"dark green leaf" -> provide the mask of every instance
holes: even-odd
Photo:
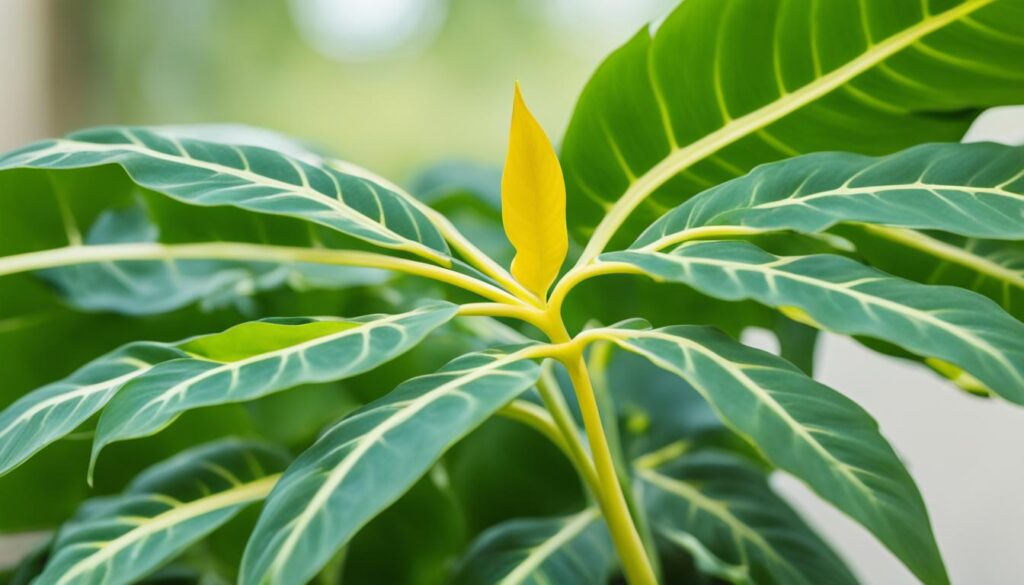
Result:
[[[732,456],[722,453],[704,452],[689,455],[660,467],[639,469],[637,473],[644,493],[644,501],[655,532],[670,546],[681,548],[695,556],[698,567],[730,582],[786,585],[855,584],[856,580],[839,558],[784,501],[773,493],[763,472]],[[692,541],[700,544],[711,556],[702,560]]]
[[[548,584],[571,585],[597,585],[607,582],[616,563],[612,543],[605,524],[596,508],[590,508],[566,518],[511,520],[493,527],[478,538],[468,551],[452,581],[454,585],[544,585]]]
[[[178,554],[186,547],[226,522],[245,505],[262,499],[270,491],[288,460],[285,454],[262,445],[227,441],[208,445],[185,452],[142,473],[127,489],[124,495],[88,502],[71,521],[62,528],[53,546],[53,553],[36,585],[106,583],[112,585],[131,583]]]
[[[1019,2],[983,0],[900,2],[889,0],[842,0],[825,2],[762,0],[685,0],[653,33],[643,30],[601,65],[583,92],[564,140],[563,158],[569,195],[569,217],[577,237],[586,238],[613,204],[621,198],[620,210],[638,209],[623,236],[633,237],[654,219],[689,196],[747,172],[759,164],[812,152],[839,150],[882,155],[924,142],[958,141],[981,108],[1024,101],[1024,75],[1018,66],[1024,59],[1024,8]]]

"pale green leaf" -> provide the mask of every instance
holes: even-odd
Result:
[[[514,353],[492,352],[464,355],[433,374],[408,380],[383,398],[354,413],[326,433],[289,468],[269,498],[247,546],[240,578],[242,585],[273,583],[305,583],[363,526],[413,485],[448,448],[533,384],[539,376],[539,365],[527,359],[524,350]]]
[[[288,455],[264,445],[230,440],[203,446],[187,451],[140,474],[121,495],[89,502],[60,531],[53,545],[53,552],[43,572],[34,583],[38,585],[104,584],[117,585],[135,582],[229,520],[246,505],[265,498],[288,463]]]
[[[806,376],[794,366],[772,354],[744,346],[713,329],[699,326],[678,326],[646,331],[603,330],[602,336],[684,379],[705,398],[726,424],[755,444],[771,464],[798,477],[823,498],[869,529],[926,584],[948,583],[923,501],[911,477],[879,431],[876,423],[865,411],[844,396]]]
[[[866,336],[887,341],[925,358],[936,358],[959,366],[997,393],[1017,403],[1024,403],[1024,325],[1011,317],[990,300],[972,292],[952,287],[928,286],[897,278],[843,257],[831,255],[776,257],[745,241],[724,242],[691,242],[669,253],[632,251],[603,254],[603,261],[627,264],[634,270],[660,280],[687,283],[706,294],[729,300],[752,299],[772,307],[793,308],[788,315],[805,318],[821,328],[840,333]]]
[[[895,275],[924,283],[950,285],[973,290],[991,299],[1019,320],[1024,320],[1024,241],[1016,241],[970,238],[932,231],[927,233],[913,230],[866,225],[847,225],[838,227],[835,232],[855,245],[858,254],[880,269]]]
[[[593,585],[607,582],[616,564],[615,554],[607,528],[597,508],[589,508],[579,513],[563,518],[526,519],[510,520],[492,527],[476,539],[462,560],[452,580],[453,585]]]

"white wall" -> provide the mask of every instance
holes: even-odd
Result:
[[[0,0],[0,151],[9,149],[31,140],[43,137],[47,134],[49,102],[46,90],[49,76],[46,24],[49,3],[41,0]]]

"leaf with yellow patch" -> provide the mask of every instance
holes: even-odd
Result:
[[[531,292],[543,297],[558,273],[567,254],[568,244],[565,210],[565,186],[561,168],[554,150],[543,129],[526,107],[517,82],[515,92],[508,150],[502,178],[502,218],[505,231],[516,252],[511,268],[513,276]]]

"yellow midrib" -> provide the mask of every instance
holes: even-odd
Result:
[[[499,585],[522,585],[543,563],[547,559],[563,545],[580,534],[594,521],[600,517],[598,508],[588,508],[565,524],[560,530],[537,546],[507,575],[500,581]]]
[[[277,576],[283,568],[282,564],[289,556],[296,546],[304,530],[324,507],[330,496],[347,477],[352,468],[359,462],[364,454],[390,432],[417,414],[438,397],[459,389],[469,383],[492,373],[509,364],[526,359],[531,359],[537,351],[537,347],[533,346],[505,355],[454,378],[409,401],[403,408],[357,439],[353,448],[327,475],[323,483],[311,497],[306,507],[294,520],[288,528],[289,533],[282,544],[277,550],[267,571]]]
[[[276,474],[234,487],[225,491],[178,506],[151,518],[145,523],[102,545],[96,553],[87,557],[67,570],[58,582],[60,584],[72,581],[76,576],[109,560],[115,555],[130,546],[160,531],[211,512],[263,498],[268,494],[281,475]]]
[[[580,258],[578,265],[588,264],[602,252],[615,233],[637,206],[659,187],[682,171],[730,144],[759,130],[834,90],[927,35],[989,4],[995,0],[969,0],[964,3],[941,13],[925,18],[918,23],[874,45],[855,59],[806,85],[750,113],[729,122],[722,127],[685,147],[675,150],[631,184],[596,228],[594,234]]]
[[[704,386],[698,383],[693,376],[684,376],[681,368],[650,351],[628,343],[634,337],[643,337],[659,339],[674,344],[684,351],[688,349],[703,355],[728,372],[734,379],[751,393],[759,403],[764,405],[774,412],[789,428],[845,478],[873,504],[878,503],[874,493],[855,472],[851,465],[841,460],[824,446],[802,422],[798,420],[778,402],[775,396],[751,379],[743,370],[704,346],[685,338],[665,334],[655,331],[641,331],[613,337],[613,341],[625,349],[642,355],[660,367],[677,373],[702,394],[706,396],[711,395]]]
[[[738,537],[751,543],[769,556],[781,564],[789,565],[790,563],[782,558],[760,533],[737,517],[726,504],[707,496],[688,483],[680,480],[663,475],[652,470],[644,470],[639,473],[640,477],[659,488],[688,501],[695,506],[714,516],[731,528]]]
[[[232,176],[259,185],[264,185],[278,190],[285,194],[312,201],[363,227],[395,242],[373,241],[374,245],[397,250],[403,250],[443,265],[450,263],[450,258],[420,242],[408,238],[392,230],[383,223],[377,222],[348,206],[340,197],[341,191],[338,187],[338,198],[333,198],[310,187],[304,171],[296,166],[296,170],[304,185],[297,185],[253,172],[248,167],[240,169],[222,164],[180,155],[167,154],[139,144],[103,144],[67,139],[57,139],[53,145],[43,150],[26,153],[30,160],[37,160],[51,153],[66,153],[74,150],[94,152],[129,152],[178,164],[195,167],[226,176]],[[334,229],[338,228],[312,219],[308,219]],[[250,210],[259,213],[274,214],[269,211]],[[415,228],[420,229],[415,221],[410,218]],[[337,185],[337,178],[328,175]],[[240,151],[240,156],[246,156]]]

